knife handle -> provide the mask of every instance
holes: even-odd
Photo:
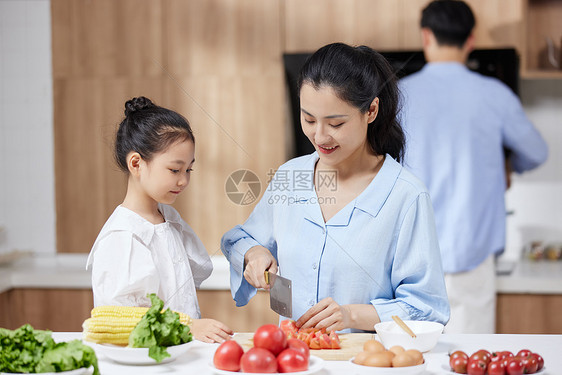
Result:
[[[266,283],[267,284],[269,285],[270,284],[269,279],[269,273],[266,269],[266,271],[264,271],[264,275]]]

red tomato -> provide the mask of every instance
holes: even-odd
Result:
[[[461,374],[467,374],[468,357],[463,357],[459,356],[454,358],[449,362],[451,368],[453,372]]]
[[[501,362],[507,356],[500,351],[498,352],[492,352],[491,355],[490,361],[493,362]]]
[[[498,353],[502,353],[504,356],[504,358],[509,358],[514,357],[513,353],[509,351],[503,351]]]
[[[538,362],[537,358],[530,355],[522,359],[522,363],[524,368],[524,373],[527,374],[532,374],[538,371]]]
[[[288,339],[287,342],[288,348],[290,348],[296,350],[301,351],[303,355],[307,358],[309,358],[310,354],[309,346],[303,341],[295,338],[291,338],[293,339]]]
[[[289,348],[282,351],[277,357],[277,365],[279,372],[284,373],[291,372],[306,371],[308,368],[308,358],[301,351]]]
[[[287,320],[283,320],[280,324],[280,328],[284,331],[286,335],[292,334],[294,338],[295,337],[296,337],[298,330],[297,326],[295,321],[290,319],[285,319]]]
[[[467,364],[468,360],[468,356],[465,352],[458,350],[449,355],[449,363],[451,368],[453,368],[453,367],[452,363],[455,359],[460,358],[464,359]]]
[[[509,375],[522,375],[524,370],[523,365],[521,359],[517,357],[512,357],[514,358],[508,358],[507,360],[506,369],[506,373]]]
[[[321,348],[322,349],[332,349],[331,340],[328,334],[325,333],[320,335],[319,340]]]
[[[227,340],[222,343],[217,349],[214,355],[213,362],[216,368],[221,370],[232,371],[236,372],[240,370],[240,359],[244,353],[243,349],[236,341],[232,340]]]
[[[537,359],[538,365],[537,371],[540,371],[544,366],[544,359],[537,353],[531,353],[531,356],[535,357]]]
[[[491,353],[486,350],[482,349],[474,353],[469,357],[469,360],[481,360],[485,362],[486,366],[487,366],[491,359]]]
[[[467,374],[472,375],[484,375],[486,372],[487,365],[485,361],[481,359],[469,359],[467,367]]]
[[[240,366],[242,372],[251,373],[273,373],[277,372],[277,362],[275,356],[269,351],[265,349],[261,348],[253,347],[243,354],[240,360]]]
[[[488,365],[487,372],[488,370],[488,375],[504,375],[506,374],[505,370],[505,366],[504,366],[502,361],[493,361]]]
[[[521,349],[515,356],[517,357],[524,358],[528,356],[532,353],[530,350],[526,349]]]
[[[253,339],[255,348],[263,348],[270,351],[275,357],[283,350],[287,347],[287,338],[283,330],[276,325],[272,324],[267,324],[258,328],[254,334]]]

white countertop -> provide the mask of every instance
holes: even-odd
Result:
[[[490,351],[507,350],[517,353],[520,349],[528,349],[541,355],[545,362],[544,368],[540,373],[541,375],[552,374],[560,374],[562,370],[562,356],[558,353],[562,345],[562,335],[519,335],[475,334],[442,334],[435,348],[423,355],[428,365],[424,374],[453,374],[449,371],[448,362],[448,354],[455,350],[462,350],[471,354],[480,349],[485,349]],[[121,365],[103,356],[103,354],[97,352],[100,370],[103,375],[124,375],[133,374],[137,375],[166,373],[167,374],[213,374],[213,369],[209,366],[218,344],[206,344],[196,340],[190,349],[183,355],[171,362],[159,365],[147,366]],[[355,375],[354,369],[348,361],[324,361],[324,368],[315,373],[322,375],[335,374],[342,374]],[[54,333],[55,340],[61,341],[81,338],[81,333]],[[314,351],[310,351],[313,356]]]
[[[91,271],[85,269],[87,254],[48,254],[32,256],[17,260],[7,265],[0,265],[0,293],[13,288],[64,288],[87,289],[91,288]],[[497,277],[496,286],[498,293],[517,294],[562,294],[562,261],[532,261],[523,259],[514,265],[513,271],[508,275],[502,274]],[[210,277],[202,283],[201,290],[229,290],[229,265],[225,257],[221,255],[211,257],[214,269]]]

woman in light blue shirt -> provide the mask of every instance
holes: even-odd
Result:
[[[238,306],[244,306],[256,293],[257,288],[268,288],[264,278],[264,270],[270,270],[292,280],[293,300],[293,317],[299,327],[314,327],[340,331],[372,331],[377,322],[391,319],[392,314],[404,319],[437,321],[445,324],[450,317],[431,202],[424,185],[400,165],[404,150],[404,135],[397,118],[398,91],[391,67],[381,55],[366,46],[353,47],[340,43],[324,46],[313,54],[303,67],[299,81],[302,129],[316,149],[316,153],[291,160],[280,167],[271,181],[266,192],[246,222],[232,229],[223,236],[221,247],[231,265],[231,291]]]

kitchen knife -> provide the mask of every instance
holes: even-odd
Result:
[[[277,313],[282,316],[290,318],[292,317],[292,282],[288,279],[265,270],[264,276],[267,284],[270,285],[270,308]]]

